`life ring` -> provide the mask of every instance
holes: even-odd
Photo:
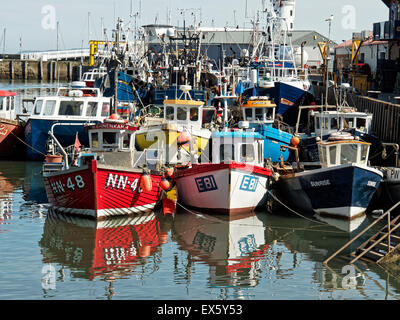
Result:
[[[347,132],[333,132],[335,133],[331,133],[328,139],[330,141],[350,140],[354,140],[355,138],[354,136]]]

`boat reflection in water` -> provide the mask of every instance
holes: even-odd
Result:
[[[42,170],[42,162],[36,161],[26,161],[24,170],[25,170],[24,178],[23,183],[24,196],[24,200],[28,202],[33,202],[39,204],[43,204],[48,203],[48,199],[46,193],[44,184],[41,172]]]
[[[217,216],[197,213],[193,211],[187,211],[179,209],[174,219],[172,236],[177,242],[183,250],[187,251],[195,260],[199,260],[209,265],[209,280],[211,286],[231,286],[252,287],[257,285],[259,281],[260,269],[259,262],[263,259],[265,254],[268,250],[268,245],[265,240],[265,222],[266,214],[250,212],[233,218],[228,216]]]
[[[0,225],[6,223],[6,221],[11,219],[12,208],[13,202],[13,193],[15,188],[13,184],[5,177],[3,176],[1,172],[0,173]],[[0,232],[1,234],[1,230],[0,228]]]
[[[92,280],[99,277],[105,280],[113,280],[132,273],[136,267],[143,264],[143,258],[153,255],[158,251],[160,246],[168,241],[168,233],[162,231],[158,220],[153,212],[134,215],[135,216],[116,218],[99,221],[62,214],[50,209],[45,222],[43,235],[39,243],[42,249],[43,263],[58,263],[74,270],[74,277]]]

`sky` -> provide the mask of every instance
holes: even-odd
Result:
[[[115,25],[115,20],[120,17],[127,21],[135,22],[135,12],[137,25],[142,25],[156,23],[166,24],[169,15],[171,24],[183,26],[184,17],[187,23],[194,23],[194,15],[202,26],[211,26],[220,27],[237,25],[249,28],[251,19],[267,0],[66,0],[17,0],[7,1],[3,0],[0,13],[0,52],[15,53],[22,51],[36,51],[55,50],[57,46],[57,21],[59,28],[58,46],[60,50],[76,48],[88,48],[88,38],[95,39],[102,39],[102,24],[108,31],[108,36],[111,37],[111,31]],[[326,36],[329,34],[329,26],[325,19],[334,16],[331,26],[331,39],[339,43],[352,37],[352,33],[364,30],[372,30],[373,23],[388,20],[389,10],[381,0],[296,0],[296,17],[294,26],[295,30],[314,30]]]

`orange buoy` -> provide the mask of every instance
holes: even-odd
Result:
[[[150,175],[145,173],[146,174],[143,174],[140,180],[140,187],[143,192],[150,192],[152,189],[152,183]]]
[[[300,142],[300,140],[297,136],[293,136],[290,142],[291,142],[292,145],[296,147]]]
[[[164,244],[168,242],[168,233],[164,232],[160,232],[159,237],[160,243]]]
[[[138,252],[140,257],[148,257],[150,255],[151,251],[151,246],[149,245],[144,245],[140,247],[139,248]]]
[[[166,168],[165,176],[170,177],[172,177],[174,172],[174,169],[172,168]]]
[[[184,144],[189,143],[187,142],[191,141],[191,137],[190,133],[186,132],[188,131],[184,131],[179,134],[177,139],[177,143],[181,145]]]
[[[175,202],[172,200],[167,198],[163,198],[165,199],[162,199],[162,204],[164,217],[166,215],[172,215],[174,213],[175,209]]]
[[[160,186],[163,190],[167,190],[169,189],[171,185],[169,181],[166,178],[162,177],[161,179]]]
[[[111,120],[119,120],[120,116],[116,113],[114,113],[110,115],[109,118]]]

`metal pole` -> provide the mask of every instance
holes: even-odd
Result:
[[[330,40],[331,24],[331,20],[329,20],[329,30],[327,43],[326,48],[325,66],[326,70],[326,79],[325,83],[326,89],[325,102],[325,106],[329,105],[328,104],[328,98],[329,78],[328,64],[329,62],[329,44]]]

